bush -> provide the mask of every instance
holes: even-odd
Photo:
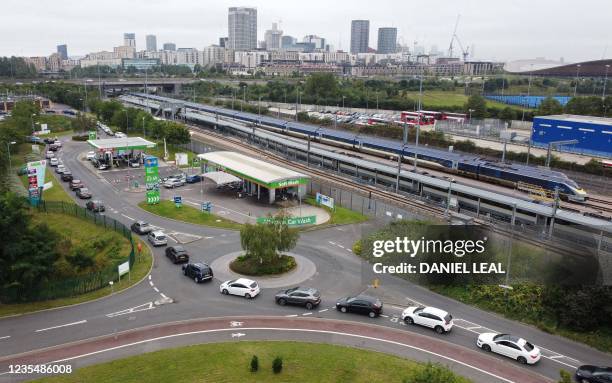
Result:
[[[268,263],[260,263],[259,260],[252,257],[242,256],[238,257],[230,263],[230,269],[235,272],[241,274],[251,276],[282,274],[292,270],[297,266],[297,264],[294,258],[286,255],[279,256],[274,262]]]
[[[561,379],[557,382],[560,383],[572,383],[572,377],[570,373],[565,370],[560,370],[560,377]]]
[[[257,372],[259,368],[258,356],[254,355],[253,356],[250,363],[250,371],[253,372]]]
[[[283,366],[283,362],[282,357],[278,357],[278,355],[273,361],[272,366],[273,372],[276,374],[280,373],[282,370]]]
[[[73,137],[72,135],[72,140],[75,141],[87,141],[88,139],[88,135],[74,135]]]
[[[446,367],[442,365],[435,363],[428,363],[415,371],[411,379],[404,380],[404,383],[457,383],[461,381],[460,378],[451,371]]]

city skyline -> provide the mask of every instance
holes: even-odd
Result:
[[[25,3],[9,0],[0,19],[0,32],[4,36],[21,36],[18,40],[4,41],[0,50],[0,56],[37,56],[48,55],[56,50],[56,45],[67,44],[70,56],[81,56],[91,52],[109,50],[122,43],[123,33],[132,32],[136,34],[137,49],[145,48],[145,35],[156,35],[159,42],[175,42],[178,47],[194,47],[199,49],[217,43],[220,37],[227,36],[228,24],[227,13],[230,6],[245,6],[258,8],[257,28],[258,40],[263,40],[264,33],[276,21],[284,33],[299,38],[313,33],[324,38],[336,49],[350,51],[351,20],[360,19],[370,20],[369,47],[376,48],[378,27],[397,27],[399,42],[413,48],[414,42],[423,47],[437,46],[443,53],[447,51],[457,14],[462,14],[457,34],[465,45],[477,47],[477,59],[511,60],[539,57],[577,61],[612,57],[612,48],[605,48],[611,36],[606,18],[612,6],[596,0],[584,0],[583,7],[602,10],[584,15],[579,14],[548,0],[534,4],[526,0],[517,0],[500,12],[494,5],[467,0],[454,2],[440,0],[415,5],[426,17],[418,17],[414,5],[384,1],[378,2],[376,7],[361,0],[350,3],[350,7],[331,4],[317,0],[298,12],[289,4],[274,0],[242,4],[231,1],[205,3],[183,0],[170,7],[163,1],[135,1],[128,4],[114,0],[110,0],[103,4],[74,4],[58,0],[52,9],[41,12],[34,3]],[[556,19],[546,17],[554,5]],[[579,25],[581,28],[571,28],[571,36],[567,25]]]

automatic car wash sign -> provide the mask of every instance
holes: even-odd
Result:
[[[158,161],[157,157],[151,156],[147,156],[144,161],[145,176],[146,192],[146,200],[148,204],[157,204],[160,202],[159,179]]]
[[[269,183],[267,186],[270,188],[282,188],[294,186],[302,184],[307,184],[309,179],[305,178],[294,178],[296,179],[291,179]]]
[[[316,216],[305,216],[301,217],[289,217],[284,220],[288,226],[292,226],[311,225],[316,223]],[[257,223],[264,224],[278,222],[278,218],[272,217],[257,217]]]

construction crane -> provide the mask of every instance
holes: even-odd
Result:
[[[463,56],[464,63],[467,59],[469,55],[469,47],[464,47],[459,38],[457,34],[457,30],[460,19],[461,14],[458,14],[456,21],[456,22],[449,46],[448,55],[451,59],[453,56],[453,43],[456,41],[460,48]]]

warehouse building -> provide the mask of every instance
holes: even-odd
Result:
[[[549,143],[554,142],[573,140],[578,142],[570,145],[567,149],[585,154],[608,157],[612,157],[612,118],[571,115],[554,115],[552,116],[539,116],[534,118],[531,138],[534,146],[548,147]]]

